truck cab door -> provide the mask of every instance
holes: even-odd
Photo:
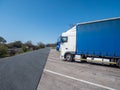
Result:
[[[67,44],[68,40],[68,37],[66,36],[62,36],[61,38],[60,51],[62,57],[64,57],[64,55],[68,50],[68,42]]]

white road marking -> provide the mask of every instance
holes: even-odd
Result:
[[[46,69],[43,70],[46,72],[47,72],[58,75],[64,77],[75,80],[81,82],[92,85],[106,89],[111,90],[118,90],[116,89],[102,85],[94,83],[84,80],[75,78],[76,77],[73,77],[59,73]]]

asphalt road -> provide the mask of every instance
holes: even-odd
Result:
[[[44,48],[46,49],[43,49],[31,52],[26,53],[19,55],[17,55],[15,56],[2,59],[0,59],[0,90],[36,90],[40,79],[43,71],[44,66],[46,62],[49,52],[50,49],[48,48]]]
[[[42,77],[38,86],[37,90],[120,90],[120,69],[116,67],[106,66],[91,64],[87,63],[69,62],[64,61],[60,60],[59,59],[59,53],[54,50],[51,50],[49,55],[48,58],[44,71],[42,75]]]

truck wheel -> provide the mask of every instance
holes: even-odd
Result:
[[[73,55],[69,53],[65,55],[66,62],[67,61],[71,62],[74,61],[73,59]]]
[[[117,64],[117,65],[120,69],[120,59],[118,59]]]

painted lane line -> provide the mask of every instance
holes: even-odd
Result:
[[[74,80],[88,84],[92,85],[106,89],[111,90],[118,90],[116,89],[102,85],[94,83],[84,80],[75,78],[76,77],[73,77],[59,73],[46,69],[43,70],[46,72],[47,72],[58,75],[64,77]]]

